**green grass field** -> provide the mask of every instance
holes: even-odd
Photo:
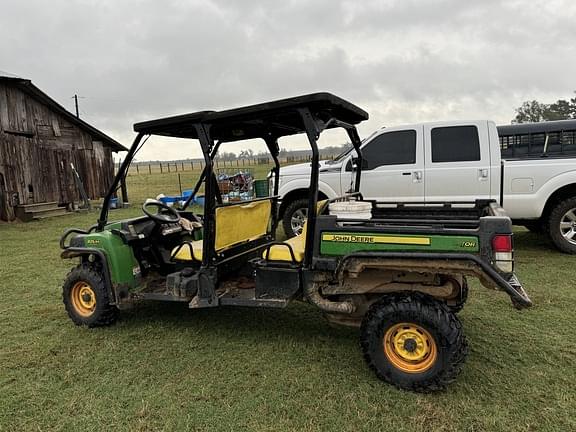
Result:
[[[536,306],[520,312],[513,309],[507,296],[472,284],[470,300],[460,315],[472,349],[462,375],[446,392],[423,395],[402,392],[377,380],[364,364],[355,329],[330,327],[315,307],[296,303],[284,310],[231,309],[187,310],[186,305],[148,304],[123,313],[114,327],[95,329],[78,328],[68,319],[61,302],[61,282],[74,262],[59,259],[58,237],[66,227],[87,227],[96,221],[96,212],[25,224],[0,224],[0,431],[211,430],[235,431],[239,430],[448,431],[576,431],[576,345],[574,341],[576,290],[574,283],[576,257],[560,254],[538,237],[526,231],[516,232],[517,270]],[[166,175],[129,177],[131,200],[135,203],[161,192],[176,192],[179,185]],[[113,219],[141,213],[136,203],[132,208],[110,212]]]

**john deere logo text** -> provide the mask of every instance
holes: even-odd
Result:
[[[88,244],[86,245],[98,245],[100,244],[100,240],[96,239],[87,239],[86,243]]]
[[[328,241],[344,242],[361,243],[374,243],[376,239],[372,236],[349,235],[332,235],[332,236]]]
[[[426,245],[426,246],[430,245],[431,241],[429,237],[412,237],[390,236],[374,236],[355,234],[323,234],[322,239],[323,241],[332,242],[359,243],[369,243],[392,244]]]

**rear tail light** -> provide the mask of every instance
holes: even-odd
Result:
[[[492,247],[494,254],[494,259],[496,267],[501,271],[507,273],[513,273],[513,244],[511,235],[495,235],[492,240]]]

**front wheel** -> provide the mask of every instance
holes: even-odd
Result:
[[[571,254],[576,254],[576,196],[559,202],[552,210],[548,219],[548,232],[553,243],[560,251]]]
[[[430,392],[443,389],[456,379],[461,370],[468,351],[467,343],[459,319],[445,304],[428,296],[416,292],[389,295],[371,306],[363,320],[361,330],[361,344],[366,361],[380,379],[403,389],[418,392]]]
[[[72,269],[66,278],[63,285],[63,302],[66,310],[71,320],[77,325],[85,325],[89,327],[107,326],[113,324],[117,318],[117,308],[111,305],[105,281],[100,271],[93,265],[87,263],[83,263]]]

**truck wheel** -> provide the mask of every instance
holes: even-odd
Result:
[[[307,217],[308,207],[308,199],[305,198],[296,200],[288,205],[284,213],[283,220],[283,226],[285,234],[289,238],[293,237],[302,233],[302,230]]]
[[[389,295],[371,306],[364,318],[361,329],[361,344],[366,361],[380,379],[406,390],[425,393],[443,389],[454,380],[460,372],[468,352],[467,343],[462,331],[462,326],[456,315],[449,310],[445,304],[423,294],[415,292]]]
[[[66,311],[73,322],[77,325],[85,325],[89,327],[107,326],[113,324],[117,318],[117,308],[110,304],[107,288],[101,273],[92,265],[83,263],[70,271],[65,280],[63,286],[63,301]]]
[[[576,196],[565,200],[556,205],[551,212],[548,221],[548,231],[551,239],[554,244],[560,251],[571,254],[576,254]]]
[[[459,298],[451,299],[446,303],[451,312],[456,313],[460,312],[463,308],[468,298],[469,290],[467,279],[463,276],[463,281],[461,287],[460,294]]]

